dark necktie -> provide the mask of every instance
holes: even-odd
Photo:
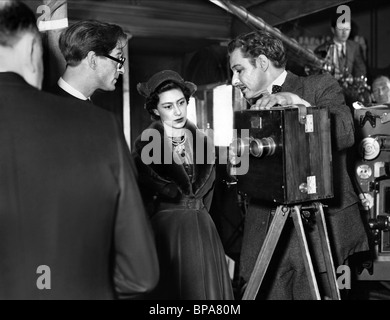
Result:
[[[272,88],[272,94],[278,93],[282,91],[282,86],[277,85],[273,85]]]

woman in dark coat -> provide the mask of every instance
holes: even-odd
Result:
[[[185,81],[174,71],[164,70],[151,77],[148,82],[138,84],[137,89],[146,99],[145,107],[156,121],[136,139],[133,153],[139,173],[140,187],[151,216],[151,221],[155,234],[161,269],[161,276],[159,284],[152,297],[156,299],[211,300],[229,300],[234,298],[223,247],[213,221],[209,214],[215,179],[214,147],[209,139],[187,119],[187,107],[190,97],[196,90],[196,85]]]

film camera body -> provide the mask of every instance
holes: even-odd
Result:
[[[321,299],[315,274],[311,257],[311,251],[307,243],[303,222],[313,217],[318,227],[317,231],[321,247],[319,254],[323,256],[326,269],[329,294],[333,299],[340,299],[322,205],[319,200],[333,198],[333,184],[330,121],[329,109],[312,106],[293,105],[285,107],[275,107],[268,110],[248,110],[235,112],[234,119],[235,132],[237,136],[231,145],[230,160],[233,166],[248,164],[247,171],[235,176],[239,190],[254,198],[274,203],[277,208],[274,213],[253,271],[242,299],[255,299],[287,219],[291,216],[297,236],[311,289],[314,299]]]
[[[355,176],[360,190],[360,196],[367,201],[368,207],[368,224],[371,232],[374,249],[374,263],[367,268],[368,272],[362,272],[359,277],[360,280],[390,280],[390,273],[389,269],[390,265],[390,105],[376,105],[378,106],[365,107],[354,110],[354,117],[356,132],[356,139],[358,155],[355,165]]]
[[[259,199],[273,202],[277,204],[295,204],[310,201],[316,201],[333,197],[332,161],[331,150],[330,119],[329,112],[326,108],[313,107],[306,107],[302,105],[292,105],[287,107],[275,107],[268,110],[250,110],[236,111],[234,115],[234,125],[237,136],[231,145],[230,160],[235,175],[234,166],[238,166],[237,159],[241,157],[240,165],[244,164],[245,156],[249,164],[249,168],[246,174],[236,175],[238,189],[250,196]]]

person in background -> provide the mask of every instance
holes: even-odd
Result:
[[[371,106],[386,104],[389,109],[390,105],[390,78],[387,76],[382,74],[375,77],[373,81],[371,86],[372,90],[373,102]],[[359,287],[361,287],[363,292],[367,295],[368,300],[390,300],[390,281],[373,281],[372,287],[366,285],[365,281],[359,281]],[[363,198],[362,203],[364,210],[370,210],[370,201],[366,199],[361,196]],[[380,132],[386,135],[390,135],[390,128],[386,122],[382,128],[383,132]],[[372,255],[367,259],[366,265],[372,264]],[[356,149],[355,157],[361,158],[361,154]],[[379,201],[383,195],[379,193],[375,201]],[[386,113],[386,110],[383,110],[382,113]],[[357,299],[361,299],[359,295]],[[360,189],[361,194],[363,193]],[[376,253],[374,253],[375,258]]]
[[[23,2],[8,0],[0,2],[0,186],[0,300],[24,300],[47,299],[53,300],[139,298],[153,290],[159,279],[158,260],[151,226],[145,211],[135,176],[128,161],[130,154],[113,115],[80,100],[75,101],[40,91],[43,78],[42,44],[34,13]]]
[[[389,104],[390,102],[390,78],[384,75],[380,75],[375,78],[372,83],[372,89],[373,99],[376,104]]]
[[[127,43],[127,36],[119,25],[105,23],[95,20],[84,20],[75,23],[62,32],[59,39],[59,47],[66,62],[66,70],[62,76],[58,81],[57,86],[52,91],[57,94],[73,97],[82,100],[91,100],[91,96],[99,89],[105,91],[114,91],[118,79],[125,71],[123,66],[125,61],[123,54],[123,50]]]
[[[367,67],[360,44],[353,40],[349,39],[351,32],[352,24],[351,26],[351,21],[340,21],[341,19],[339,15],[334,15],[331,20],[331,31],[333,35],[333,39],[322,44],[315,49],[314,53],[318,55],[322,58],[326,58],[328,56],[334,64],[334,77],[338,80],[351,76],[355,78],[366,77],[367,75]],[[334,48],[334,52],[331,52],[330,48]]]
[[[197,89],[196,85],[183,79],[179,74],[171,70],[165,70],[155,74],[146,82],[138,84],[137,88],[139,93],[146,98],[145,107],[155,121],[136,139],[133,153],[139,174],[139,183],[146,202],[154,204],[149,210],[156,241],[160,264],[161,276],[158,286],[152,297],[156,299],[206,300],[234,300],[231,281],[228,271],[224,250],[216,228],[209,213],[215,182],[215,167],[214,146],[209,138],[187,119],[187,108],[190,98]]]
[[[240,35],[229,42],[228,49],[232,78],[232,85],[239,88],[252,109],[269,109],[276,105],[285,106],[296,104],[328,108],[331,116],[332,154],[334,198],[324,201],[326,221],[332,250],[334,255],[335,269],[339,266],[347,264],[350,256],[357,252],[369,250],[367,237],[358,205],[359,200],[354,190],[346,168],[346,152],[354,143],[354,127],[351,112],[345,104],[342,90],[335,78],[328,74],[300,77],[286,70],[286,52],[282,41],[265,31],[258,31]],[[308,285],[308,277],[303,262],[298,240],[292,221],[288,221],[281,239],[278,243],[276,258],[271,261],[271,272],[266,275],[265,284],[259,292],[258,299],[306,300],[312,299]],[[246,215],[240,261],[240,277],[247,283],[254,268],[256,260],[264,241],[272,217],[272,213],[276,208],[274,204],[251,197]],[[322,258],[315,255],[322,297],[329,296],[324,279],[325,266]],[[316,247],[314,253],[321,252],[313,232],[308,232],[308,236]]]

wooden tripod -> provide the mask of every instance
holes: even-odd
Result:
[[[303,226],[301,214],[301,210],[307,212],[314,211],[318,229],[321,246],[326,268],[327,278],[329,285],[332,300],[340,300],[340,294],[338,288],[337,283],[326,225],[324,216],[323,207],[321,203],[316,202],[309,205],[296,205],[292,207],[282,205],[277,207],[275,214],[268,231],[263,245],[259,254],[254,268],[243,296],[243,300],[254,300],[256,297],[270,262],[273,254],[288,217],[292,215],[294,226],[297,233],[306,271],[308,275],[310,290],[315,300],[321,300],[317,282]]]

